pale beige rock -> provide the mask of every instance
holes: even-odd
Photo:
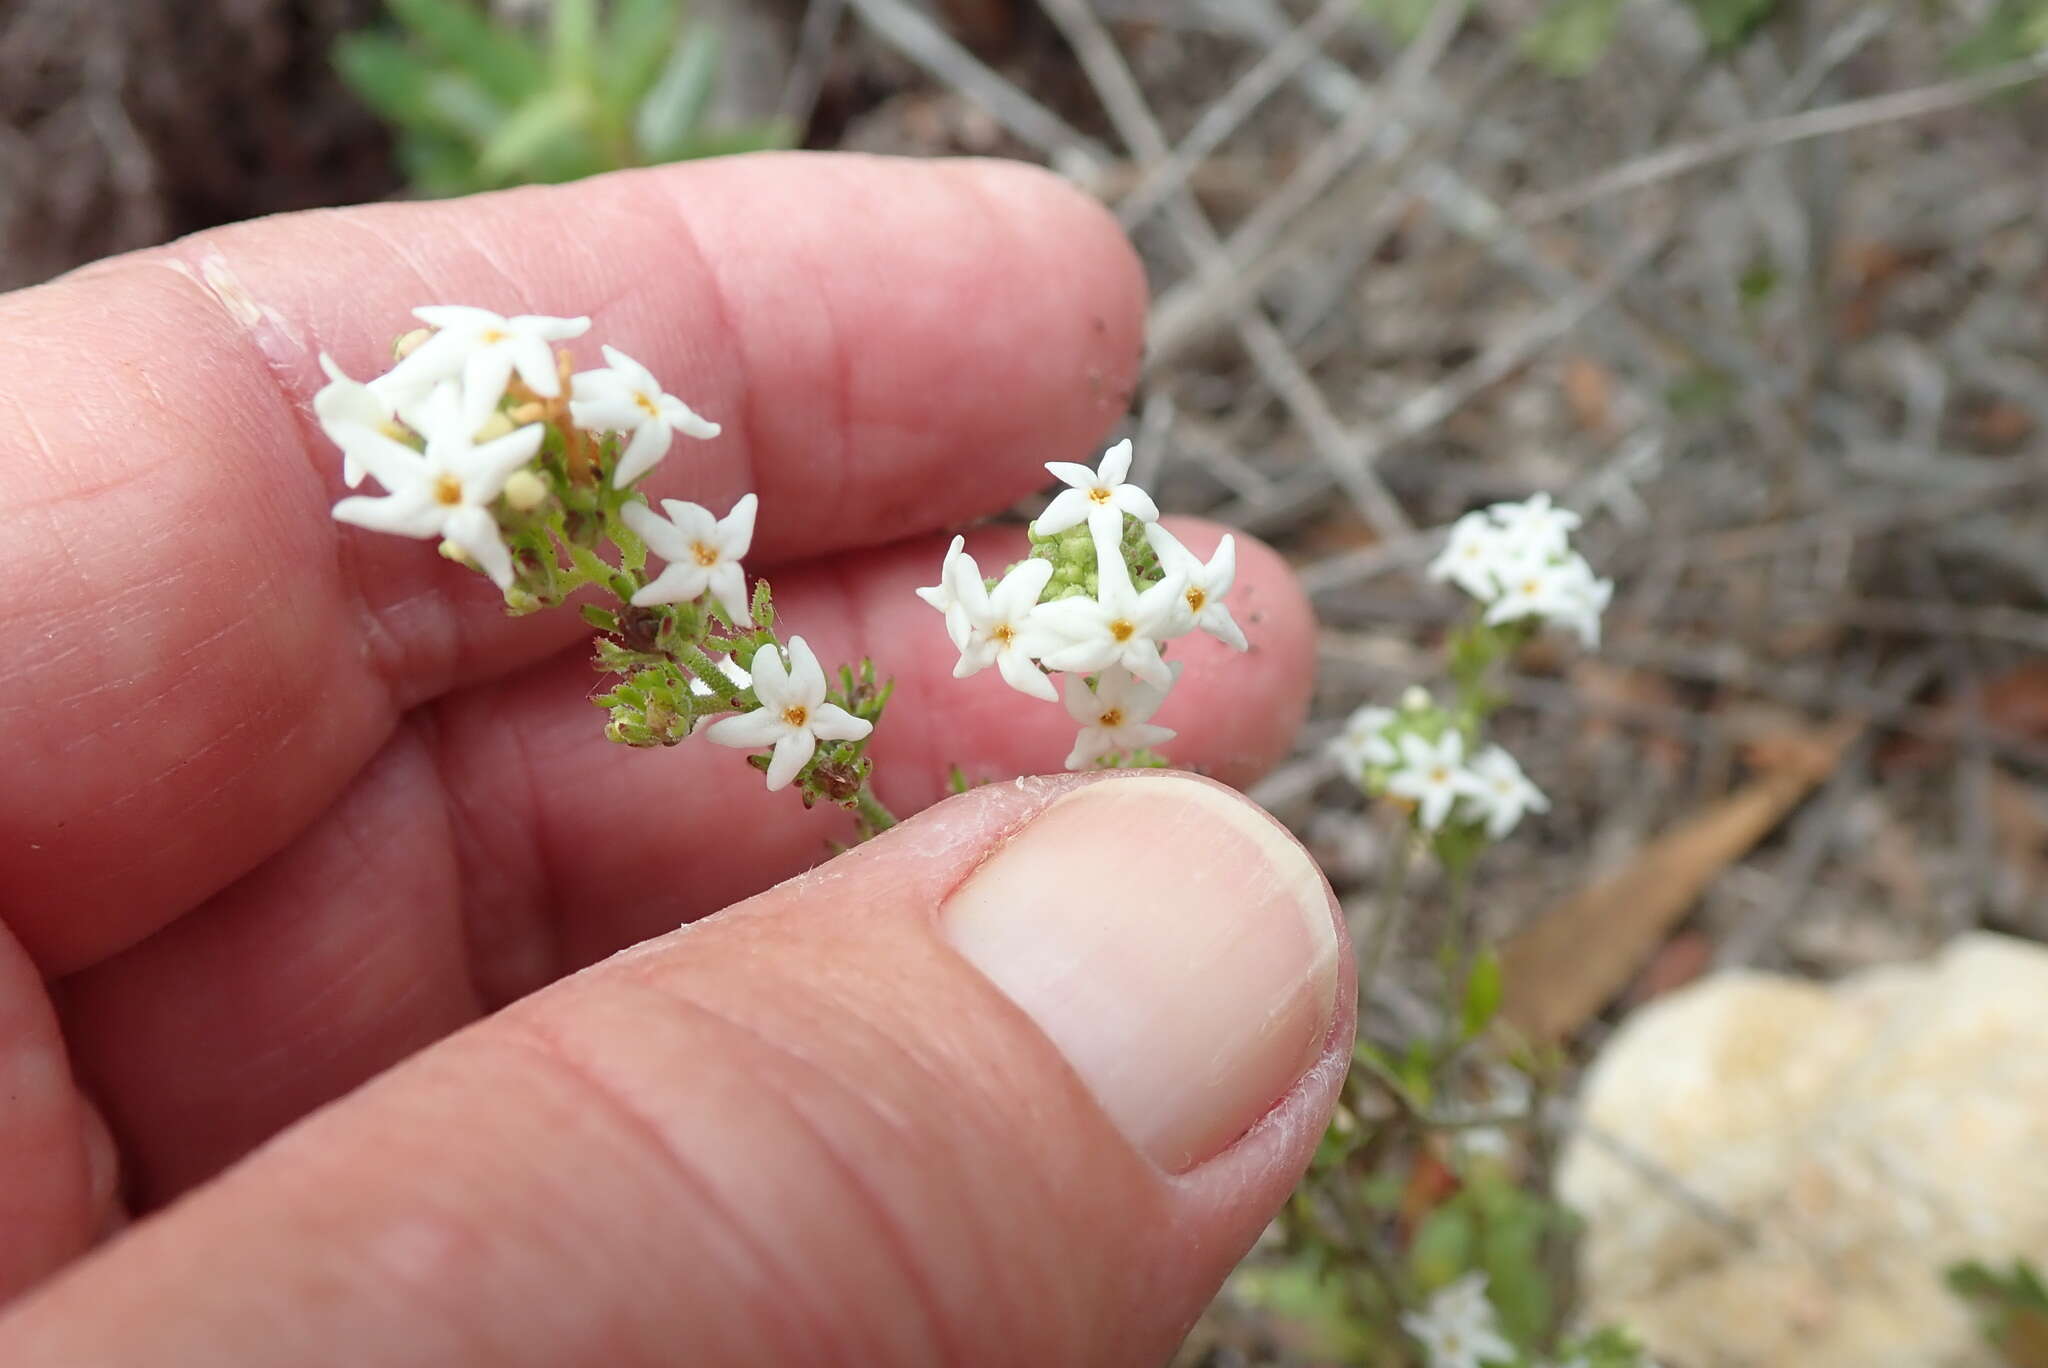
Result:
[[[1630,1325],[1663,1361],[1686,1368],[1927,1368],[1995,1365],[1964,1308],[1942,1285],[1941,1270],[1957,1258],[2026,1255],[2048,1264],[2048,948],[2008,938],[1975,934],[1952,943],[1931,964],[1870,970],[1830,987],[1756,973],[1724,972],[1647,1006],[1625,1022],[1590,1071],[1581,1102],[1582,1119],[1559,1165],[1558,1192],[1589,1221],[1581,1260],[1591,1319]],[[1728,1219],[1717,1223],[1652,1175],[1643,1159]]]

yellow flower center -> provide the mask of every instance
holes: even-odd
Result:
[[[655,398],[641,391],[633,391],[633,403],[651,417],[659,418],[661,413],[659,405]]]
[[[1110,488],[1098,485],[1088,490],[1088,498],[1093,502],[1099,505],[1106,505],[1110,503],[1114,493]]]
[[[995,628],[991,633],[992,639],[1007,648],[1014,640],[1016,636],[1015,628],[1010,623],[1003,623]]]
[[[1128,641],[1136,632],[1135,624],[1127,620],[1117,619],[1109,623],[1108,629],[1113,639],[1120,643]]]
[[[718,549],[700,541],[692,543],[692,552],[695,560],[702,567],[709,568],[719,564],[721,558]]]
[[[1186,601],[1192,611],[1199,615],[1203,610],[1206,604],[1207,596],[1206,591],[1199,587],[1190,587],[1185,594]]]
[[[799,705],[793,705],[784,709],[781,715],[784,722],[793,728],[803,728],[808,721],[809,711],[806,707]]]
[[[463,487],[460,480],[454,474],[444,473],[436,477],[433,486],[433,495],[437,503],[446,506],[452,506],[460,504],[463,498]]]
[[[1098,718],[1098,726],[1107,729],[1115,729],[1121,727],[1124,723],[1124,712],[1119,708],[1112,707],[1104,711]]]
[[[489,328],[480,333],[479,341],[485,345],[495,345],[509,340],[510,335],[501,329]]]
[[[1447,784],[1450,780],[1450,773],[1445,767],[1439,766],[1431,771],[1431,782],[1438,784]]]

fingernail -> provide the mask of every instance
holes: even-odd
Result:
[[[1150,775],[1106,779],[1061,797],[989,857],[941,909],[943,932],[956,948],[1026,1012],[1058,1047],[1110,1117],[1138,1149],[1169,1172],[1184,1172],[1227,1148],[1287,1092],[1321,1051],[1336,1006],[1337,942],[1329,895],[1318,869],[1297,844],[1247,801],[1184,776]]]

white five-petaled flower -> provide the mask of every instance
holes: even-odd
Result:
[[[1530,618],[1550,619],[1574,628],[1588,647],[1597,644],[1600,616],[1612,595],[1612,581],[1598,580],[1582,557],[1571,553],[1559,561],[1533,556],[1518,557],[1497,567],[1500,593],[1486,611],[1485,621],[1490,624]]]
[[[314,413],[326,434],[344,454],[343,479],[348,488],[357,488],[366,470],[353,451],[365,432],[392,437],[390,427],[396,415],[392,403],[376,382],[367,384],[355,381],[344,372],[331,356],[323,352],[318,359],[329,380],[313,397]]]
[[[1548,799],[1526,776],[1513,756],[1498,745],[1488,747],[1472,759],[1468,771],[1475,782],[1470,795],[1482,815],[1489,836],[1497,841],[1507,835],[1527,812],[1546,812],[1549,807]]]
[[[1054,536],[1087,521],[1099,539],[1106,533],[1113,544],[1120,540],[1123,514],[1127,513],[1145,523],[1157,521],[1157,505],[1143,489],[1126,481],[1132,459],[1132,444],[1127,438],[1105,452],[1096,471],[1075,463],[1049,462],[1045,468],[1069,487],[1054,498],[1032,527],[1038,536]]]
[[[1399,716],[1392,710],[1381,706],[1366,705],[1355,710],[1347,719],[1341,732],[1328,743],[1329,749],[1349,777],[1357,781],[1368,766],[1390,767],[1399,763],[1399,754],[1386,732]]]
[[[1427,566],[1426,575],[1433,580],[1449,580],[1476,599],[1489,602],[1500,593],[1497,571],[1508,555],[1512,544],[1493,518],[1487,512],[1473,512],[1460,517],[1453,525],[1445,547]]]
[[[1051,560],[1029,558],[1012,567],[991,591],[986,587],[973,558],[962,551],[957,558],[948,558],[958,620],[965,625],[965,638],[956,642],[962,653],[953,673],[956,678],[966,678],[994,663],[1005,682],[1022,693],[1053,702],[1059,697],[1049,678],[1032,662],[1041,650],[1041,633],[1037,627],[1038,599],[1055,570]],[[949,610],[949,628],[955,615]]]
[[[1480,1368],[1485,1364],[1509,1364],[1518,1360],[1518,1352],[1501,1334],[1492,1307],[1485,1294],[1486,1274],[1473,1272],[1440,1290],[1421,1313],[1407,1313],[1402,1318],[1402,1325],[1424,1348],[1429,1368]]]
[[[544,436],[541,424],[530,424],[480,445],[474,441],[476,425],[468,421],[456,386],[443,384],[409,413],[426,440],[421,452],[379,431],[364,429],[351,439],[352,455],[387,491],[383,497],[355,496],[343,499],[332,509],[335,519],[374,530],[418,538],[441,537],[458,548],[502,589],[511,587],[513,566],[490,507],[510,476],[534,457]]]
[[[1458,798],[1476,793],[1476,782],[1464,763],[1464,741],[1461,733],[1448,729],[1433,743],[1414,733],[1399,738],[1400,765],[1387,780],[1387,792],[1417,802],[1419,820],[1425,830],[1433,831],[1442,826]]]
[[[1225,598],[1235,580],[1236,564],[1234,536],[1226,533],[1206,564],[1177,540],[1162,524],[1150,523],[1143,532],[1167,574],[1179,574],[1185,581],[1176,635],[1199,628],[1239,652],[1249,649],[1247,640],[1226,606]]]
[[[1581,518],[1576,512],[1555,506],[1548,492],[1538,492],[1525,501],[1496,503],[1486,511],[1500,529],[1507,544],[1519,554],[1549,558],[1563,556],[1568,552],[1570,534],[1580,526]]]
[[[1179,670],[1177,662],[1169,672],[1165,685],[1150,684],[1118,666],[1103,670],[1092,690],[1081,675],[1071,673],[1065,681],[1063,703],[1069,714],[1081,727],[1075,745],[1064,763],[1068,770],[1082,770],[1113,751],[1129,752],[1166,742],[1177,734],[1174,730],[1153,724],[1149,721],[1163,703]]]
[[[759,501],[751,492],[741,497],[726,517],[719,520],[701,505],[681,500],[662,500],[667,519],[643,504],[627,504],[620,510],[623,521],[657,554],[669,562],[664,571],[632,596],[632,605],[641,607],[693,601],[708,592],[738,625],[752,626],[741,559],[750,548]]]
[[[773,752],[765,779],[770,792],[787,786],[813,757],[819,740],[860,740],[871,733],[873,724],[825,701],[826,679],[817,658],[802,637],[791,637],[788,646],[789,663],[787,668],[773,643],[757,651],[750,665],[753,686],[760,708],[713,722],[704,733],[714,743],[752,751],[772,746]]]
[[[1140,592],[1133,584],[1116,539],[1091,523],[1097,558],[1098,595],[1076,595],[1042,605],[1035,620],[1046,638],[1039,658],[1050,669],[1091,673],[1118,665],[1160,688],[1171,687],[1172,675],[1159,651],[1159,643],[1175,635],[1176,618],[1185,608],[1182,598],[1186,590],[1185,578],[1173,572]]]
[[[718,436],[721,426],[702,417],[675,396],[665,393],[649,369],[609,345],[601,348],[608,368],[576,373],[571,377],[571,420],[584,429],[632,434],[612,476],[615,485],[622,488],[640,478],[668,452],[676,431],[700,440]]]
[[[919,598],[944,615],[949,636],[957,649],[964,649],[968,639],[969,628],[962,595],[962,586],[970,580],[978,586],[982,583],[979,567],[971,556],[964,552],[965,537],[956,534],[942,563],[940,581],[937,585],[917,588],[915,592]]]
[[[448,305],[416,307],[413,315],[438,331],[405,357],[383,378],[393,396],[427,390],[440,381],[460,377],[466,412],[473,432],[496,409],[514,371],[535,394],[551,399],[561,393],[552,343],[581,336],[591,324],[588,318],[565,319],[538,315],[504,316],[482,308]]]

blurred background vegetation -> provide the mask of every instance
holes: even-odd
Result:
[[[1889,1156],[1896,1192],[1941,1189],[1932,1213],[1859,1227],[1846,1265],[1822,1216],[1775,1202],[1750,1210],[1586,1100],[1586,1071],[1638,1014],[1691,985],[1750,970],[1825,985],[1928,959],[1970,931],[2034,950],[2048,924],[2048,0],[271,0],[44,0],[0,4],[0,286],[28,284],[95,257],[265,212],[407,195],[442,195],[780,145],[1043,161],[1112,207],[1142,250],[1154,288],[1146,366],[1131,404],[1141,477],[1174,509],[1207,513],[1271,539],[1298,566],[1324,621],[1316,711],[1299,752],[1256,793],[1316,850],[1358,928],[1380,918],[1390,841],[1320,749],[1351,707],[1425,681],[1458,604],[1418,576],[1445,523],[1483,502],[1553,489],[1588,518],[1583,549],[1621,588],[1597,659],[1527,652],[1507,677],[1509,740],[1554,807],[1489,858],[1476,893],[1505,977],[1482,1014],[1516,1028],[1519,1054],[1475,1028],[1422,1076],[1406,1048],[1439,1017],[1436,925],[1415,918],[1366,989],[1361,1026],[1375,1065],[1301,1199],[1188,1342],[1189,1364],[1408,1363],[1384,1289],[1412,1296],[1482,1267],[1516,1339],[1549,1345],[1570,1307],[1598,1304],[1647,1336],[1669,1366],[1872,1363],[1828,1339],[1899,1294],[1869,1271],[1897,1261],[1947,1301],[1887,1363],[2048,1365],[2039,1264],[2048,1251],[2048,1204],[2017,1180],[1974,1207],[1942,1185],[1981,1164],[1982,1125]],[[1693,1263],[1637,1296],[1570,1252],[1578,1230],[1547,1198],[1561,1150],[1598,1143],[1641,1179],[1624,1210],[1724,1234],[1684,1244]],[[1687,1297],[1745,1263],[1800,1305],[1746,1304],[1742,1326],[1784,1314],[1796,1355],[1720,1342]],[[1943,1077],[1961,1089],[1976,1066],[2048,1145],[2048,1085],[1995,1051],[1988,1026]],[[1600,1364],[1635,1361],[1618,1336],[1585,1347]],[[1861,1160],[1795,1141],[1844,1172]]]

